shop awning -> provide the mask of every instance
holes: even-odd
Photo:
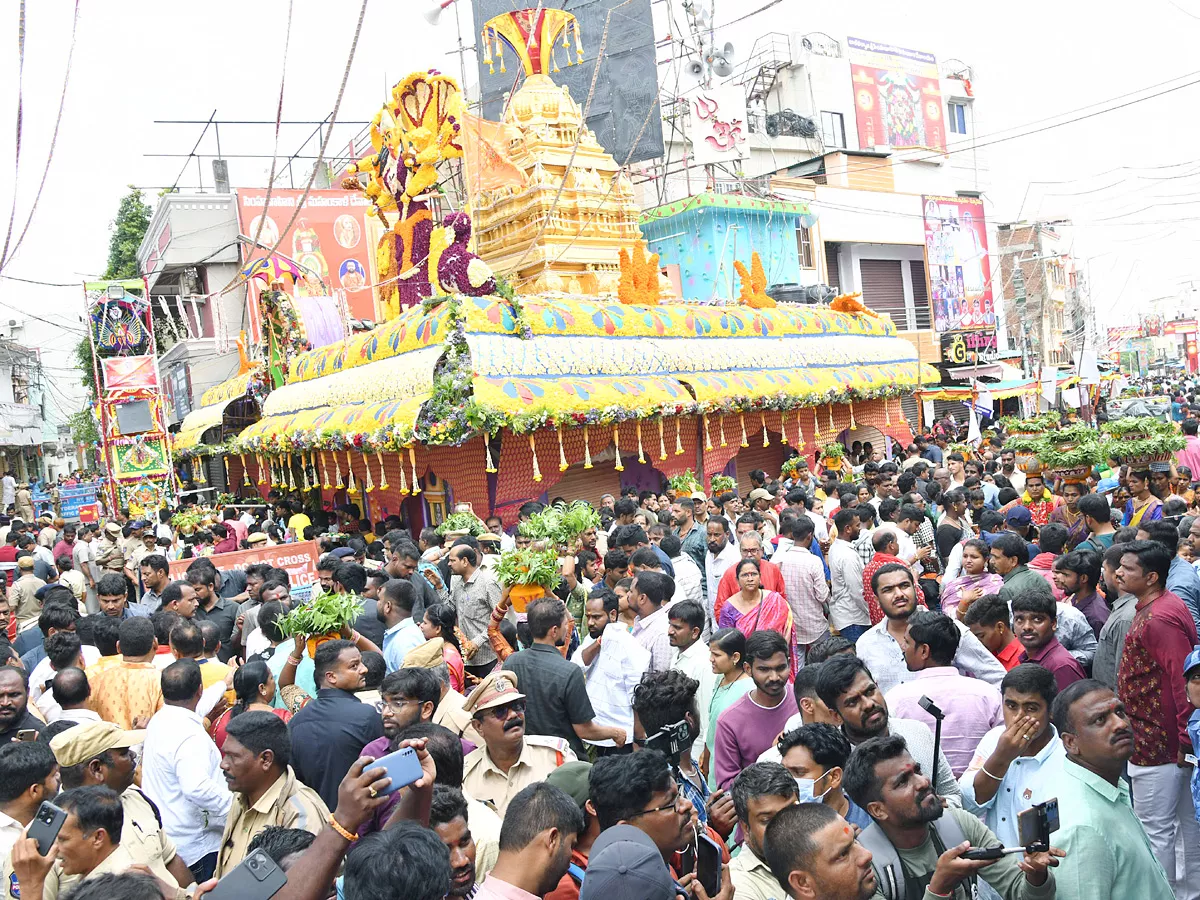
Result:
[[[1041,381],[1032,378],[994,383],[983,387],[991,396],[993,400],[1003,400],[1018,396],[1041,392]],[[934,389],[917,391],[916,395],[919,400],[970,400],[977,390],[968,385],[948,385]],[[1057,389],[1064,389],[1078,383],[1080,379],[1075,374],[1057,380]]]
[[[426,397],[368,403],[354,403],[336,407],[322,407],[267,416],[249,426],[230,441],[228,446],[231,453],[283,452],[303,452],[315,450],[354,449],[366,451],[398,449],[410,442],[418,414]]]

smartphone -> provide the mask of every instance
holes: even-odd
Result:
[[[705,834],[701,833],[697,835],[696,850],[696,864],[695,869],[698,879],[703,886],[708,896],[713,897],[717,896],[721,889],[722,860],[720,847],[710,838]]]
[[[205,896],[210,900],[270,900],[287,882],[287,876],[271,858],[259,849],[252,852],[218,882],[215,888]]]
[[[1021,845],[1027,847],[1036,844],[1049,845],[1050,834],[1058,830],[1060,825],[1058,802],[1056,797],[1018,813],[1018,839]]]
[[[367,769],[382,767],[386,769],[392,783],[380,793],[390,794],[417,781],[422,777],[423,771],[415,750],[410,747],[406,747],[375,760]]]
[[[26,837],[36,840],[39,854],[44,856],[48,854],[59,832],[67,817],[67,813],[63,809],[48,801],[43,801],[39,807],[36,814],[27,831]]]
[[[17,732],[17,740],[21,742],[34,742],[38,740],[39,732],[34,729],[24,729]]]

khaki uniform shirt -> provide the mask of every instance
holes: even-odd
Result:
[[[467,823],[476,846],[476,882],[481,882],[494,866],[498,857],[499,838],[502,822],[501,818],[486,804],[465,794],[468,812]]]
[[[35,597],[35,593],[47,584],[46,582],[30,573],[19,577],[14,583],[8,593],[9,605],[15,612],[19,628],[38,619],[41,609],[41,602]]]
[[[267,826],[303,829],[317,835],[326,827],[330,812],[318,794],[298,780],[291,766],[253,806],[247,806],[245,794],[236,792],[226,821],[215,875],[222,878],[247,855],[249,845],[255,836]]]
[[[134,862],[147,865],[155,876],[172,885],[177,882],[166,866],[176,857],[175,845],[160,824],[153,808],[143,794],[136,787],[129,787],[121,796],[124,818],[120,846],[127,851]]]
[[[483,746],[482,738],[475,729],[471,714],[464,710],[466,699],[463,695],[451,688],[441,700],[435,710],[432,720],[433,724],[440,725],[447,728],[459,736],[478,746]]]
[[[566,762],[575,761],[576,757],[564,739],[546,736],[525,735],[521,755],[507,774],[494,764],[485,745],[481,745],[465,757],[463,787],[472,797],[488,804],[503,817],[509,802],[517,793],[530,784],[544,780],[550,772]]]
[[[782,888],[765,863],[752,852],[747,845],[743,844],[740,850],[729,863],[730,875],[736,897],[740,900],[787,900],[787,892]]]
[[[125,557],[122,546],[106,538],[94,540],[93,553],[93,563],[105,571],[122,572],[125,565]]]
[[[67,894],[69,890],[82,881],[92,880],[104,874],[119,874],[127,871],[139,861],[132,858],[123,845],[118,845],[109,856],[84,877],[62,874],[62,861],[56,861],[45,881],[42,900],[55,900]],[[177,900],[187,900],[188,894],[183,888],[177,888],[173,896]],[[167,883],[175,885],[174,878],[169,878]]]

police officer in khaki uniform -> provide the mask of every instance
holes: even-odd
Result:
[[[215,875],[222,878],[247,855],[249,845],[256,835],[268,826],[303,829],[319,835],[333,817],[317,792],[300,782],[290,764],[291,742],[287,724],[270,712],[247,711],[229,720],[226,740],[222,749],[221,769],[234,795],[222,838]]]
[[[125,555],[123,547],[122,532],[121,526],[111,521],[104,528],[102,535],[93,548],[93,562],[103,570],[123,574],[125,566]]]
[[[465,757],[463,787],[472,797],[488,804],[503,816],[509,802],[525,786],[545,779],[549,773],[565,762],[577,760],[566,741],[558,737],[525,735],[525,695],[518,691],[516,674],[509,671],[494,672],[483,679],[467,698],[464,709],[472,714],[474,726],[485,742]]]
[[[155,876],[167,883],[186,887],[195,881],[192,874],[177,853],[173,842],[163,829],[159,810],[139,788],[133,785],[136,760],[130,748],[144,743],[144,731],[127,731],[110,722],[91,722],[73,726],[55,736],[49,744],[59,764],[63,790],[94,785],[104,785],[119,794],[124,815],[124,823],[119,844],[135,863],[147,866]],[[59,889],[65,890],[73,879],[63,875]]]

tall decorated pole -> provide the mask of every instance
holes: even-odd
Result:
[[[164,507],[174,495],[173,469],[162,386],[158,366],[148,285],[143,278],[84,283],[88,336],[92,351],[102,454],[109,473],[106,492],[109,508],[129,507],[131,514],[142,514]]]

